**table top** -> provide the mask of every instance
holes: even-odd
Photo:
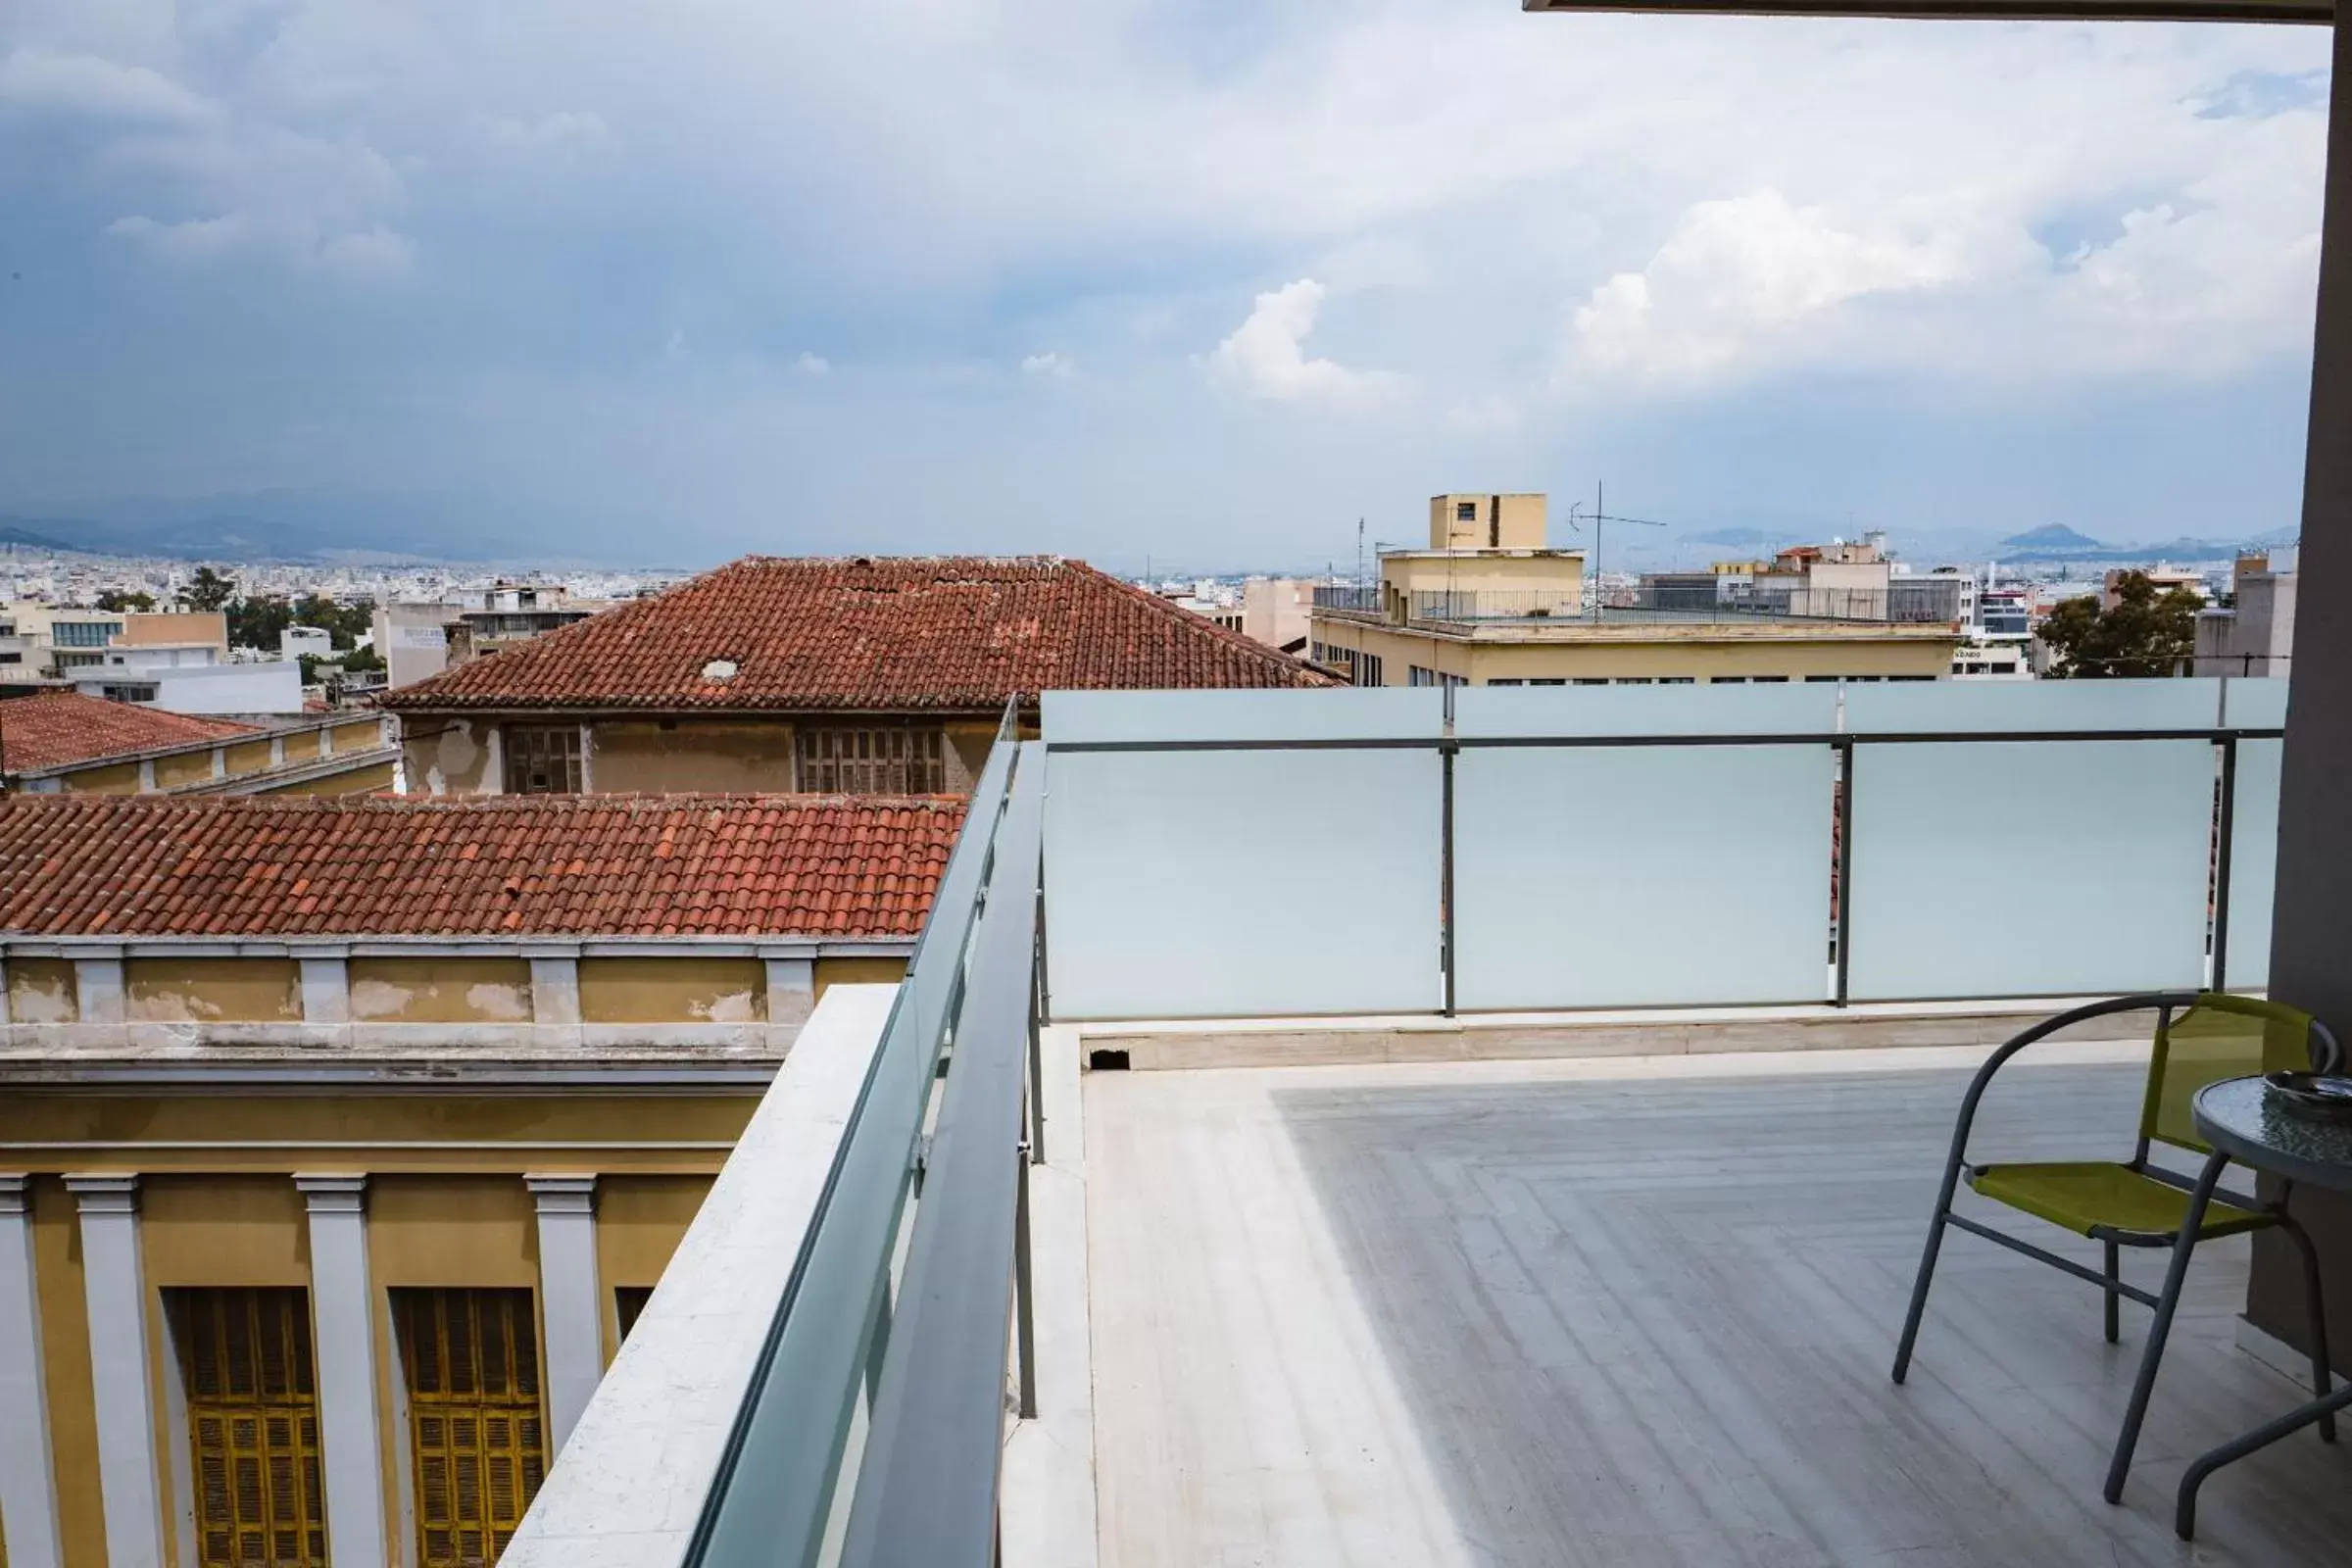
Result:
[[[2299,1181],[2352,1193],[2352,1122],[2329,1121],[2298,1112],[2281,1104],[2260,1077],[2242,1077],[2219,1081],[2198,1092],[2192,1103],[2192,1123],[2208,1144],[2249,1166]]]

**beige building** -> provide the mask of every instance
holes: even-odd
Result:
[[[728,791],[914,794],[968,792],[1010,701],[1031,711],[1044,689],[1327,686],[1325,673],[1084,564],[1053,558],[752,558],[387,695],[381,705],[401,717],[409,791],[429,794]]]
[[[1309,657],[1366,686],[1927,679],[1948,676],[1960,633],[1955,622],[1886,620],[1888,566],[1876,545],[1825,547],[1786,556],[1763,574],[1770,611],[1745,612],[1707,603],[1720,590],[1710,576],[1690,606],[1585,611],[1583,555],[1544,547],[1544,499],[1541,495],[1433,498],[1430,549],[1383,552],[1378,590],[1331,589],[1318,593]],[[1850,594],[1863,590],[1879,608],[1876,618],[1830,618]],[[1482,530],[1502,545],[1448,549],[1447,542]]]
[[[464,802],[102,800],[16,800],[0,812],[0,1485],[9,1559],[56,1568],[249,1568],[255,1564],[473,1568],[496,1559],[820,994],[902,975],[964,810],[956,801],[795,802],[742,797]],[[762,875],[737,874],[756,846]]]
[[[49,692],[0,701],[0,792],[33,795],[345,795],[394,788],[399,755],[389,720],[373,712],[325,714],[262,725],[177,713],[69,692]]]

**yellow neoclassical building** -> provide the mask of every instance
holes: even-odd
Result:
[[[1961,635],[1958,623],[1709,610],[1588,609],[1583,552],[1547,548],[1543,495],[1446,495],[1431,499],[1430,549],[1383,551],[1380,582],[1372,588],[1318,589],[1311,623],[1309,658],[1364,686],[1869,680],[1921,680],[1947,677]]]
[[[609,796],[460,801],[14,797],[0,808],[0,1528],[11,1568],[210,1568],[261,1563],[427,1568],[495,1558],[817,998],[828,986],[897,979],[963,813],[950,798]]]

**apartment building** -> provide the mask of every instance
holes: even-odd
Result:
[[[2195,629],[2195,675],[2280,676],[2290,674],[2298,574],[2291,557],[2278,562],[2267,553],[2240,555],[2233,564],[2231,605],[2200,611]]]
[[[967,791],[1009,701],[1030,711],[1045,688],[1304,688],[1332,684],[1327,674],[1077,562],[1052,558],[915,558],[790,559],[754,557],[384,696],[382,706],[400,716],[410,791],[437,795],[727,790],[877,794]]]
[[[614,797],[457,802],[24,798],[0,806],[0,1500],[10,1561],[48,1564],[480,1564],[495,1560],[819,996],[902,974],[964,809],[955,800]]]
[[[1317,589],[1310,659],[1366,686],[1932,679],[1948,675],[1957,643],[1956,594],[1944,579],[1894,575],[1878,545],[1804,547],[1750,572],[1677,574],[1647,580],[1633,607],[1586,607],[1583,553],[1544,546],[1543,496],[1433,497],[1428,550],[1384,550],[1378,587]],[[1471,537],[1501,542],[1460,546]]]

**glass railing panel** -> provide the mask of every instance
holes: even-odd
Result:
[[[2267,987],[2273,927],[2273,903],[2278,853],[2280,772],[2284,742],[2274,739],[2249,739],[2236,742],[2230,847],[2229,916],[2222,982],[2232,991]],[[2247,727],[2268,727],[2264,719],[2245,720]],[[2231,680],[2234,707],[2238,681]],[[2283,686],[2283,681],[2249,683]]]
[[[1282,750],[1053,754],[1049,759],[1046,850],[1048,986],[1053,1014],[1062,1019],[1246,1016],[1431,1010],[1441,1006],[1442,761],[1435,746],[1400,750]]]
[[[1849,996],[1856,1001],[2083,994],[2194,987],[2202,981],[2216,748],[2199,740],[1863,742],[1854,746]],[[2150,720],[2167,712],[2160,700],[2133,710]]]
[[[1565,736],[1829,735],[1837,726],[1838,688],[1832,684],[1792,683],[1756,685],[1468,688],[1455,691],[1455,734],[1464,740]]]
[[[826,1526],[883,1314],[910,1186],[911,1160],[971,936],[993,828],[1010,777],[1014,747],[995,745],[975,790],[966,826],[953,854],[839,1154],[824,1201],[808,1238],[716,1483],[690,1561],[712,1568],[794,1568],[814,1560]]]
[[[2230,677],[2226,682],[2225,722],[2229,727],[2242,729],[2283,728],[2286,714],[2288,680],[2278,677]]]
[[[1042,699],[1042,729],[1045,740],[1054,749],[1075,745],[1264,741],[1275,742],[1438,738],[1444,727],[1444,694],[1437,689],[1339,688],[1310,691],[1187,691],[1048,692]]]
[[[2221,681],[2213,678],[2190,679],[2079,680],[2016,682],[1950,681],[1849,684],[1843,687],[1844,729],[1856,734],[1918,733],[2035,733],[2096,731],[2206,731],[2221,720]]]
[[[1596,1006],[1819,1002],[1827,996],[1836,753],[1826,745],[1464,748],[1455,762],[1456,1001],[1461,1009],[1527,1009]],[[1774,724],[1805,718],[1802,702],[1766,700],[1753,721]],[[1720,715],[1681,713],[1678,721],[1706,725]]]

